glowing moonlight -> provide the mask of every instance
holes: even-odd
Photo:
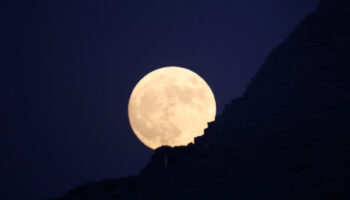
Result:
[[[203,134],[205,128],[207,128],[207,123],[215,120],[216,110],[216,104],[214,96],[210,88],[204,80],[197,74],[187,69],[179,67],[164,67],[151,72],[142,78],[137,84],[133,90],[129,100],[128,109],[128,114],[130,123],[133,130],[136,135],[144,144],[152,149],[165,145],[172,146],[186,145],[194,140],[194,138]]]

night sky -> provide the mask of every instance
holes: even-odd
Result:
[[[50,197],[57,197],[76,186],[88,182],[137,174],[147,164],[152,152],[137,139],[130,128],[127,115],[127,107],[129,96],[134,86],[145,74],[159,67],[174,65],[191,69],[205,79],[212,89],[217,101],[218,113],[234,98],[241,95],[249,81],[257,71],[270,51],[286,37],[303,17],[316,8],[318,0],[274,0],[176,1],[156,0],[140,1],[133,0],[113,1],[92,0],[79,1],[1,1],[0,6],[2,22],[1,45],[1,92],[0,163],[0,200],[21,199],[42,199]]]

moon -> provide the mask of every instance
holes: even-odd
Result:
[[[128,105],[128,115],[130,124],[133,131],[140,141],[149,148],[155,149],[161,146],[180,146],[189,144],[194,142],[194,138],[203,134],[208,122],[215,121],[216,109],[216,103],[214,95],[208,84],[197,74],[191,70],[180,67],[172,66],[157,69],[144,76],[137,84],[131,93]]]

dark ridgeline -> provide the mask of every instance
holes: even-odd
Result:
[[[315,12],[308,15],[296,28],[283,43],[272,51],[259,71],[248,86],[243,96],[232,101],[215,122],[211,123],[203,136],[196,138],[195,143],[184,147],[162,147],[156,150],[149,163],[138,176],[99,182],[91,182],[76,188],[59,199],[65,200],[72,199],[209,199],[217,198],[224,199],[275,199],[294,200],[313,199],[338,200],[350,199],[350,96],[349,92],[350,72],[350,0],[322,0]]]

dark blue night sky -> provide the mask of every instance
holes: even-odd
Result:
[[[13,1],[1,1],[2,35],[0,42],[2,49],[1,86],[0,173],[0,200],[21,199],[41,199],[59,196],[73,187],[86,182],[137,174],[146,164],[153,152],[137,139],[130,128],[127,115],[127,106],[129,95],[139,79],[152,70],[163,66],[176,65],[191,69],[204,78],[211,87],[215,95],[219,113],[232,99],[241,95],[249,81],[259,68],[270,51],[288,35],[302,18],[316,8],[318,0],[280,0],[160,1],[151,0],[147,1],[126,0],[120,1]]]

